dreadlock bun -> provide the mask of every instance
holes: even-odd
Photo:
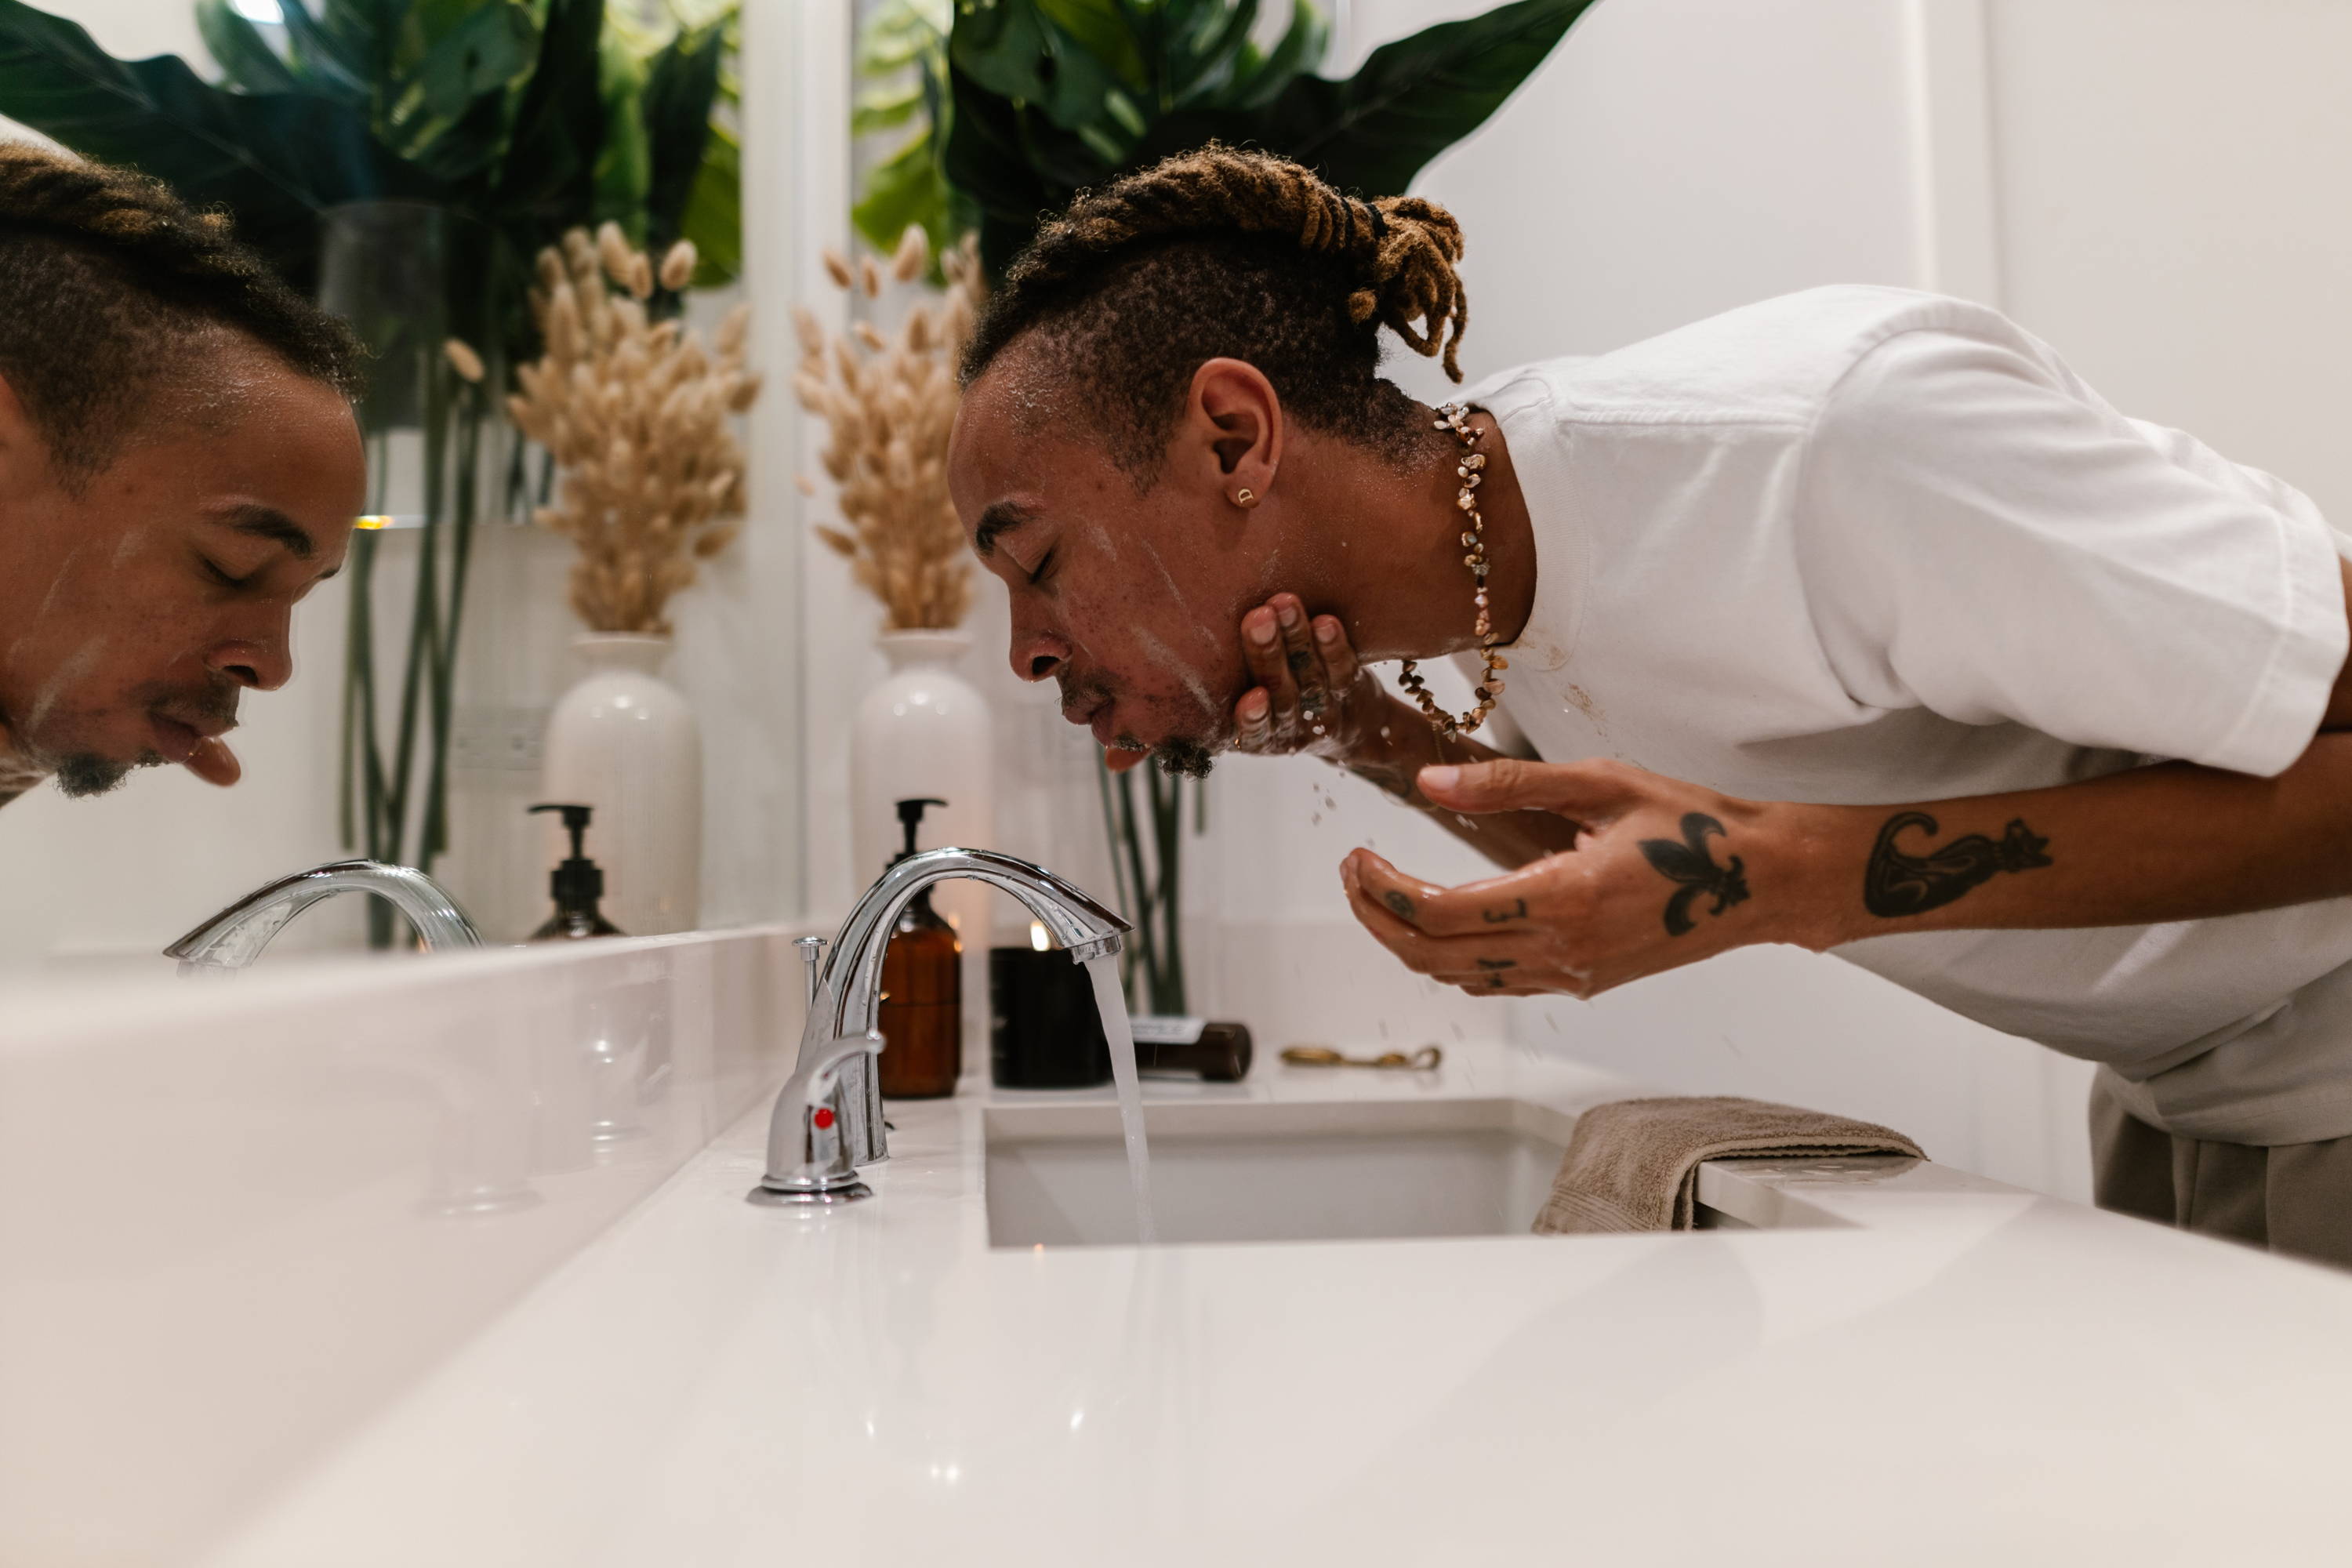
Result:
[[[1154,239],[1222,232],[1289,237],[1305,255],[1334,257],[1350,263],[1359,277],[1347,300],[1349,319],[1360,325],[1376,319],[1421,354],[1441,358],[1448,377],[1459,383],[1458,343],[1466,324],[1466,293],[1455,268],[1465,251],[1461,226],[1444,208],[1423,197],[1391,196],[1367,201],[1343,194],[1290,159],[1211,143],[1079,196],[1061,216],[1047,223],[1005,275],[1005,295],[1051,291],[1128,247]]]

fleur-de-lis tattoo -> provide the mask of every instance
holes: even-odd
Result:
[[[1727,866],[1716,865],[1706,840],[1708,836],[1726,836],[1724,825],[1706,814],[1688,813],[1681,819],[1682,841],[1662,838],[1639,841],[1639,847],[1653,868],[1664,876],[1682,885],[1668,900],[1664,913],[1664,929],[1670,936],[1681,936],[1696,929],[1690,908],[1701,894],[1711,895],[1715,900],[1708,912],[1717,916],[1751,895],[1744,878],[1744,862],[1738,856],[1729,856]]]
[[[1924,812],[1898,812],[1883,825],[1865,870],[1864,903],[1871,914],[1892,918],[1918,914],[1949,904],[1998,874],[2051,866],[2047,838],[2033,834],[2021,819],[2011,820],[2000,840],[1970,834],[1918,858],[1895,848],[1895,835],[1914,826],[1931,837],[1938,830],[1937,820]]]

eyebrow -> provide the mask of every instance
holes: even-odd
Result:
[[[318,547],[310,535],[289,517],[274,508],[257,503],[246,503],[228,509],[223,520],[236,531],[278,543],[298,561],[308,562],[315,558]],[[332,570],[320,575],[321,581],[337,574]]]
[[[972,548],[984,560],[992,555],[997,540],[1001,535],[1034,520],[1036,514],[1030,509],[1013,501],[997,501],[985,508],[973,536]]]

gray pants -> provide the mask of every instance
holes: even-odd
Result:
[[[2352,1137],[2309,1143],[2262,1147],[2173,1136],[2128,1115],[2101,1081],[2094,1080],[2089,1110],[2094,1162],[2094,1191],[2098,1206],[2203,1234],[2262,1246],[2279,1252],[2352,1268]]]

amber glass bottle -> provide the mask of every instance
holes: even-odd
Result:
[[[959,1075],[961,1029],[961,944],[954,929],[934,910],[928,888],[902,911],[884,953],[877,1026],[886,1044],[879,1059],[879,1087],[885,1099],[939,1098],[953,1094]],[[946,803],[930,799],[908,799],[896,804],[905,833],[905,847],[892,863],[917,853],[917,833],[925,807]]]
[[[880,984],[885,995],[878,1010],[878,1028],[886,1042],[879,1062],[881,1093],[894,1099],[937,1098],[953,1094],[958,1078],[961,1036],[961,944],[955,931],[934,911],[928,890],[915,899],[901,915],[886,950]]]

